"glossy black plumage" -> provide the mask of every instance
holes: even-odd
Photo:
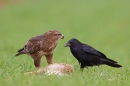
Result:
[[[105,64],[112,67],[116,67],[117,68],[122,67],[121,65],[117,64],[117,62],[113,60],[106,57],[106,55],[105,55],[101,52],[86,44],[81,43],[80,41],[74,38],[72,39],[71,39],[67,42],[69,43],[66,43],[65,47],[70,47],[71,52],[76,59],[77,59],[80,64],[81,69],[82,68],[90,66],[99,66],[103,64]]]

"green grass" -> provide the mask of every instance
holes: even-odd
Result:
[[[1,38],[0,45],[0,86],[46,86],[104,86],[129,86],[130,76],[130,69],[129,65],[130,61],[130,12],[130,4],[129,6],[130,1],[126,0],[116,0],[112,1],[94,0],[54,0],[56,1],[48,0],[42,1],[26,1],[26,3],[21,3],[9,4],[9,3],[0,9],[0,40]],[[42,34],[50,29],[54,29],[58,30],[64,34],[65,38],[64,40],[59,40],[58,45],[54,53],[54,59],[53,57],[54,62],[61,63],[61,62],[71,64],[73,65],[75,69],[74,73],[67,77],[46,76],[44,75],[32,75],[24,76],[24,72],[36,70],[33,64],[33,60],[28,55],[22,55],[18,57],[14,57],[16,51],[22,47],[30,37]],[[101,66],[101,74],[99,74],[97,66],[84,70],[83,73],[79,70],[79,66],[77,60],[73,57],[68,48],[64,48],[65,43],[72,38],[76,38],[84,43],[88,44],[101,51],[105,54],[110,58],[119,62],[123,67],[118,69],[107,66]],[[42,61],[42,65],[44,68],[47,64],[45,59],[43,56]]]

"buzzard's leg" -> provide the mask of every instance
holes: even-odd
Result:
[[[33,53],[32,55],[31,53],[31,57],[34,59],[34,63],[35,67],[40,68],[41,57],[43,56],[36,54],[38,53]]]
[[[52,60],[53,54],[48,54],[50,55],[46,55],[45,54],[48,65],[51,64],[53,64]]]
[[[35,57],[34,59],[34,63],[35,67],[40,68],[41,57]]]

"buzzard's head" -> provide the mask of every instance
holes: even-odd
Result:
[[[59,31],[55,30],[51,30],[47,32],[49,36],[50,35],[55,39],[60,39],[58,38],[63,39],[64,39],[63,33],[62,35]]]

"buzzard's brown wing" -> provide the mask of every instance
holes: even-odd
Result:
[[[42,43],[41,40],[41,36],[35,36],[37,37],[32,37],[26,44],[24,47],[24,48],[26,51],[26,52],[31,54],[36,52],[40,50],[41,44]]]

